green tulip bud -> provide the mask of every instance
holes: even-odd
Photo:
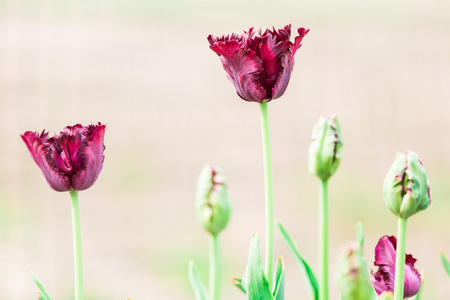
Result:
[[[328,180],[338,167],[342,156],[342,143],[339,123],[336,116],[329,117],[321,117],[318,123],[313,130],[312,136],[313,142],[309,148],[309,159],[308,161],[310,173],[317,176],[323,180]]]
[[[358,234],[358,243],[351,243],[343,249],[338,269],[338,284],[341,294],[341,300],[376,300],[377,295],[371,283],[368,269],[366,261],[363,257],[363,239],[364,239],[362,226],[359,223],[357,228]]]
[[[227,225],[230,218],[231,210],[231,204],[225,182],[225,178],[221,169],[216,166],[208,165],[203,168],[200,174],[197,187],[196,208],[197,217],[202,227],[213,235],[216,235],[222,231]]]
[[[387,205],[393,213],[399,217],[406,219],[420,211],[426,209],[431,203],[431,197],[426,172],[422,163],[414,152],[408,151],[403,152],[399,152],[385,179],[383,189],[384,198]]]
[[[378,300],[392,300],[394,299],[393,295],[394,296],[392,292],[386,291],[388,292],[383,292],[382,295],[381,293],[377,299]]]

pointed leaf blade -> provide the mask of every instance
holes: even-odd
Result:
[[[280,257],[277,263],[276,272],[276,278],[274,291],[273,295],[275,299],[276,300],[284,300],[285,296],[284,290],[284,273],[285,267],[284,262],[282,257]]]
[[[441,254],[440,255],[442,264],[445,270],[450,277],[450,261],[446,258],[443,250],[441,250]]]
[[[307,262],[303,258],[300,254],[294,242],[282,225],[279,222],[277,223],[283,239],[288,247],[291,251],[300,267],[302,272],[304,276],[305,281],[311,286],[312,293],[311,297],[315,300],[319,300],[318,282],[316,277],[313,271]]]
[[[248,300],[274,300],[268,281],[264,273],[260,250],[260,243],[259,236],[254,235],[251,242],[249,254],[248,263],[246,269],[245,274],[242,280],[242,285],[246,292]]]
[[[193,261],[190,261],[189,266],[189,278],[197,300],[208,300],[208,295],[207,291],[202,282],[199,276],[194,263]]]
[[[53,300],[51,297],[47,292],[41,283],[37,278],[33,272],[31,272],[33,279],[33,280],[38,288],[40,292],[37,293],[38,299],[41,300]]]
[[[235,286],[244,293],[246,293],[246,292],[242,285],[242,279],[234,277],[231,277],[230,280],[234,286]]]

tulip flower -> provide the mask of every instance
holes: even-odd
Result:
[[[404,288],[403,280],[407,281],[404,264],[405,252],[407,221],[409,217],[429,207],[431,203],[431,195],[426,172],[422,163],[414,152],[408,151],[398,153],[396,158],[388,173],[384,182],[383,191],[385,202],[389,208],[398,218],[397,236],[398,240],[396,259],[398,263],[396,266],[395,275],[394,300],[403,300]]]
[[[364,235],[362,225],[358,223],[357,230],[357,243],[351,243],[345,246],[343,249],[338,270],[338,283],[341,293],[341,300],[376,300],[376,294],[371,284],[366,261],[363,256]]]
[[[390,210],[399,217],[406,219],[420,211],[426,209],[431,203],[431,198],[427,175],[422,163],[419,158],[414,152],[408,151],[398,153],[394,162],[385,179],[383,189],[385,201]]]
[[[197,190],[196,205],[197,216],[200,223],[207,231],[213,235],[217,235],[226,227],[230,218],[231,210],[231,203],[229,198],[224,175],[221,169],[216,166],[207,165],[203,169],[199,177]]]
[[[313,142],[309,148],[308,164],[310,173],[318,177],[322,180],[328,180],[338,168],[342,155],[342,141],[339,123],[336,116],[334,115],[330,117],[321,117],[313,130],[312,136]]]
[[[379,267],[378,271],[372,276],[372,285],[379,296],[384,292],[393,292],[395,284],[396,255],[397,245],[397,239],[393,236],[383,236],[376,245],[375,252],[375,260],[374,264]],[[416,260],[412,255],[406,254],[405,258],[404,279],[404,287],[402,299],[411,297],[417,294],[420,288],[421,280],[420,274],[418,272],[414,267]]]
[[[74,190],[79,191],[87,189],[94,184],[101,170],[104,159],[103,152],[105,148],[103,143],[105,130],[105,125],[98,124],[98,125],[83,126],[79,124],[72,126],[68,126],[61,131],[60,134],[49,138],[48,132],[43,131],[40,134],[36,132],[28,131],[21,136],[27,147],[32,157],[41,170],[50,187],[56,191],[62,192]]]
[[[319,292],[320,300],[329,300],[328,284],[329,260],[329,218],[328,195],[328,179],[332,176],[339,166],[342,154],[342,142],[340,128],[336,115],[329,117],[321,117],[312,132],[312,137],[313,141],[309,148],[308,164],[310,173],[317,176],[321,182],[320,186],[319,207],[319,247],[320,255],[319,267],[321,271],[320,276]]]
[[[200,224],[204,229],[210,233],[209,278],[209,291],[204,287],[197,273],[194,263],[191,262],[189,268],[189,275],[191,283],[196,295],[197,299],[206,299],[209,292],[209,300],[220,300],[221,266],[219,240],[219,234],[227,225],[229,221],[231,212],[231,202],[229,197],[224,174],[220,167],[211,165],[206,165],[201,172],[197,183],[196,208],[197,217]]]
[[[291,29],[291,25],[287,25],[282,29],[265,30],[263,33],[261,30],[256,35],[252,27],[242,35],[236,34],[226,35],[219,37],[208,36],[210,47],[220,58],[229,79],[233,84],[239,96],[245,101],[262,103],[264,100],[269,101],[278,98],[283,95],[288,85],[294,64],[294,56],[303,38],[310,30],[303,28],[298,28],[298,34],[293,43],[290,41]]]
[[[21,136],[27,147],[33,159],[40,169],[50,187],[56,191],[61,192],[69,191],[71,198],[74,247],[75,279],[75,300],[83,300],[83,275],[82,260],[81,231],[78,196],[78,191],[87,189],[93,185],[97,179],[102,168],[104,159],[103,153],[105,148],[103,143],[105,130],[105,125],[98,124],[96,125],[83,126],[78,124],[64,128],[59,134],[49,138],[48,132],[42,131],[42,133],[27,131]],[[35,281],[43,296],[47,293],[36,277]]]

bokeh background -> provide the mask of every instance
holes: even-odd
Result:
[[[69,194],[51,191],[18,135],[28,130],[57,132],[67,125],[101,122],[107,124],[104,168],[96,184],[80,194],[85,274],[85,298],[90,300],[119,299],[195,299],[186,274],[189,260],[195,260],[203,279],[207,282],[208,236],[197,224],[194,208],[197,175],[206,163],[218,164],[225,170],[233,203],[233,215],[228,228],[221,236],[223,264],[223,299],[246,299],[227,279],[230,275],[243,276],[252,232],[260,234],[264,243],[264,201],[259,105],[241,101],[227,78],[218,58],[208,47],[207,36],[242,31],[252,27],[282,27],[287,24],[311,29],[298,53],[290,84],[284,96],[269,105],[274,175],[275,215],[296,239],[303,254],[317,271],[317,210],[318,180],[307,173],[307,153],[312,129],[320,115],[336,113],[341,123],[344,145],[342,165],[330,182],[331,228],[331,291],[333,299],[339,299],[334,275],[340,246],[355,239],[355,224],[361,220],[366,232],[365,255],[372,269],[374,247],[380,236],[396,234],[396,219],[385,206],[381,191],[384,177],[399,150],[411,149],[420,155],[429,175],[434,203],[428,210],[410,218],[406,249],[418,259],[417,267],[424,276],[423,298],[427,300],[450,299],[450,280],[439,262],[439,248],[444,248],[450,256],[449,216],[450,210],[450,1],[441,0],[376,1],[212,0],[121,1],[117,0],[69,1],[1,0],[0,8],[0,298],[14,300],[34,299],[36,290],[29,271],[34,271],[55,299],[72,299],[73,283],[72,233]],[[285,257],[287,299],[308,299],[308,290],[290,253],[276,232],[275,255]]]

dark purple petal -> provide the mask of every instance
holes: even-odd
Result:
[[[80,153],[83,158],[84,165],[72,178],[72,185],[74,189],[79,191],[84,190],[90,187],[94,184],[98,177],[102,168],[104,159],[103,152],[105,148],[104,143],[104,135],[106,126],[99,123],[98,125],[91,125],[83,130],[83,139],[86,144],[81,153]]]
[[[272,99],[276,99],[282,96],[284,93],[289,83],[291,74],[293,70],[294,62],[294,57],[290,54],[292,53],[286,52],[281,58],[281,70],[278,75],[275,82],[274,86],[272,90]]]
[[[47,138],[49,134],[43,131],[40,135],[34,132],[28,131],[21,136],[27,147],[31,155],[35,162],[39,167],[47,182],[52,189],[62,192],[71,190],[70,180],[65,174],[54,167],[52,162],[48,160],[48,146],[46,146]]]
[[[104,147],[103,143],[104,137],[105,125],[98,124],[85,127],[79,124],[72,126],[68,126],[58,135],[48,139],[48,134],[44,130],[40,135],[36,133],[28,131],[21,136],[25,143],[34,160],[41,170],[48,183],[54,190],[58,191],[83,190],[89,188],[96,180],[100,172],[104,158],[103,153]]]
[[[264,99],[266,95],[266,92],[259,81],[259,75],[263,69],[261,59],[253,52],[240,49],[234,57],[226,56],[221,56],[221,61],[229,79],[233,84],[239,96],[243,99],[247,101],[257,102],[261,103]]]
[[[296,51],[300,48],[301,44],[301,42],[304,37],[310,30],[308,29],[302,28],[298,28],[298,30],[297,30],[299,35],[296,38],[295,36],[295,41],[293,47],[293,51],[292,55],[294,56]]]
[[[287,51],[288,47],[284,42],[276,42],[276,36],[268,35],[260,40],[259,46],[257,49],[257,55],[262,59],[263,72],[261,72],[260,77],[261,84],[265,89],[267,94],[266,98],[269,99],[275,98],[272,95],[272,89],[283,68],[281,60],[284,55],[282,54]]]

